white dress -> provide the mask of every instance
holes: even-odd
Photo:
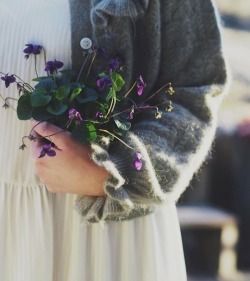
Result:
[[[0,108],[0,264],[0,281],[137,281],[186,281],[186,275],[180,231],[175,203],[167,203],[152,214],[124,222],[111,222],[104,225],[98,224],[80,225],[80,217],[73,206],[77,195],[71,194],[50,193],[35,175],[29,144],[27,149],[23,151],[18,149],[21,143],[21,138],[29,133],[30,125],[29,121],[18,121],[15,112],[10,109]],[[22,51],[26,43],[35,43],[43,45],[47,50],[47,58],[63,60],[66,68],[71,66],[71,48],[70,13],[68,0],[1,0],[0,17],[0,71],[11,74],[15,73],[28,82],[35,76],[33,58],[25,60]],[[5,96],[17,97],[16,87],[12,85],[6,90],[2,80],[0,86],[0,93]],[[44,66],[42,58],[38,58],[38,70],[42,75]]]

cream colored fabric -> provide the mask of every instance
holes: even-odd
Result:
[[[154,214],[128,221],[118,223],[96,224],[84,225],[80,224],[80,216],[73,207],[77,195],[69,194],[55,194],[49,193],[44,185],[39,182],[35,175],[31,154],[29,148],[23,152],[18,150],[22,136],[29,134],[29,122],[18,121],[15,112],[10,109],[6,110],[0,108],[0,264],[0,281],[7,281],[154,281],[186,281],[185,267],[182,249],[180,231],[175,207],[173,203],[163,205]],[[22,50],[26,43],[38,43],[46,47],[48,59],[57,59],[65,62],[65,67],[69,67],[71,63],[70,21],[69,6],[66,0],[41,1],[35,0],[1,0],[0,19],[0,71],[18,74],[29,82],[34,75],[33,59],[25,60]],[[12,85],[7,91],[1,82],[0,90],[1,94],[14,97],[18,94]],[[43,69],[43,59],[38,58],[38,69],[41,74]]]

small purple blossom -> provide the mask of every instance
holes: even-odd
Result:
[[[70,121],[76,120],[75,121],[79,124],[82,120],[83,122],[83,119],[79,111],[78,112],[75,108],[71,108],[68,112],[68,117]]]
[[[1,81],[2,79],[5,83],[6,88],[8,88],[10,84],[15,83],[16,81],[16,79],[14,75],[13,74],[11,75],[6,74],[6,75],[1,77]]]
[[[142,156],[140,152],[136,152],[135,155],[135,157],[133,163],[134,168],[138,171],[140,171],[142,168],[143,167]]]
[[[140,75],[138,79],[137,80],[137,86],[136,84],[137,88],[137,92],[138,96],[141,96],[143,94],[144,90],[144,89],[146,86],[146,84],[143,79],[141,75]]]
[[[103,76],[105,77],[102,77],[98,79],[97,78],[96,84],[99,90],[102,91],[106,89],[108,87],[112,85],[112,81],[111,80],[108,76]]]
[[[95,115],[96,118],[103,118],[104,116],[102,112],[98,111],[97,111]]]
[[[53,143],[49,143],[51,144],[44,144],[42,147],[39,157],[40,158],[44,157],[46,155],[50,157],[52,157],[56,155],[56,151],[52,148],[55,148],[55,144]]]
[[[29,44],[24,45],[27,47],[22,51],[25,53],[25,58],[28,59],[31,54],[37,55],[41,53],[42,47],[41,45]]]
[[[63,62],[55,60],[54,61],[50,61],[46,62],[45,71],[50,73],[51,74],[55,74],[53,73],[57,72],[58,69],[62,68],[64,64],[63,63]]]
[[[120,67],[121,63],[119,58],[115,58],[111,59],[111,60],[109,64],[109,70],[112,71],[116,71],[120,69]]]

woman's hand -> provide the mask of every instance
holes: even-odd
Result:
[[[94,163],[90,157],[91,149],[89,146],[78,143],[72,137],[70,132],[65,131],[55,134],[63,129],[46,122],[39,123],[35,121],[32,121],[32,126],[35,126],[34,131],[31,133],[36,136],[46,136],[56,134],[48,139],[53,142],[60,150],[55,149],[56,153],[56,156],[52,157],[46,155],[40,159],[39,157],[43,144],[38,140],[32,142],[32,148],[34,159],[36,172],[42,183],[44,183],[49,191],[54,193],[59,192],[68,193],[72,193],[80,195],[97,196],[104,196],[105,194],[103,188],[105,182],[109,175],[105,168],[101,167]]]

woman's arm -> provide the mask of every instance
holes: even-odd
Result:
[[[161,45],[162,57],[158,85],[168,82],[173,82],[176,92],[172,99],[174,108],[173,112],[165,112],[165,106],[160,106],[162,113],[162,119],[156,119],[153,112],[144,112],[139,119],[133,121],[133,129],[127,133],[123,140],[137,151],[141,151],[143,163],[143,169],[139,172],[134,169],[131,163],[134,152],[117,141],[113,142],[106,148],[96,144],[92,144],[92,158],[97,164],[106,168],[112,176],[107,179],[104,186],[104,190],[107,196],[105,199],[85,196],[78,196],[76,203],[76,208],[85,220],[94,222],[101,220],[115,220],[128,219],[149,212],[154,206],[167,200],[176,202],[188,185],[194,174],[199,168],[208,153],[215,134],[217,114],[218,109],[224,96],[227,77],[224,59],[221,44],[221,38],[215,12],[210,0],[196,0],[168,1],[162,0],[161,5],[162,41]],[[164,103],[169,98],[163,93],[153,100],[153,104]]]

